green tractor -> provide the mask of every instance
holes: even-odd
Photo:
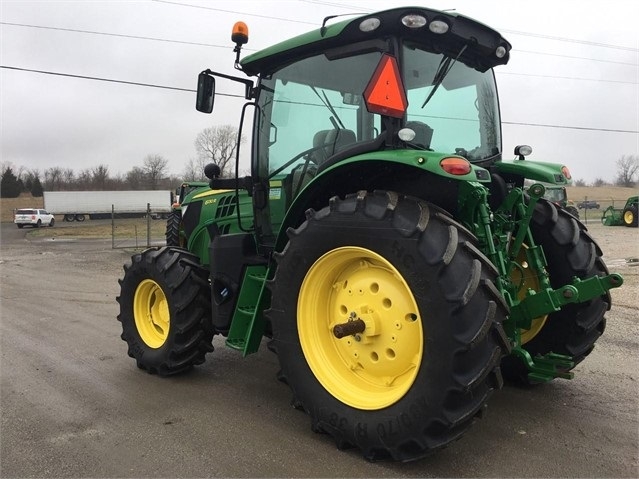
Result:
[[[604,210],[602,217],[602,223],[606,226],[619,226],[623,225],[629,227],[638,227],[639,223],[638,218],[639,200],[639,196],[633,196],[628,198],[623,208],[621,209],[615,209],[613,205]]]
[[[118,298],[123,339],[140,369],[166,377],[203,363],[216,334],[225,338],[225,344],[246,356],[257,351],[264,337],[280,362],[279,378],[292,389],[294,405],[308,414],[314,431],[330,434],[339,447],[357,446],[366,459],[415,460],[458,439],[484,412],[490,396],[503,385],[503,379],[533,384],[573,376],[572,369],[592,351],[605,326],[604,313],[612,306],[609,290],[622,284],[622,277],[608,272],[600,249],[579,220],[543,198],[546,184],[564,186],[572,182],[566,165],[525,160],[529,146],[516,147],[514,160],[503,160],[500,114],[493,67],[508,63],[511,45],[492,28],[456,13],[414,7],[391,9],[327,25],[240,59],[242,45],[248,41],[248,28],[240,21],[233,30],[235,65],[247,78],[204,70],[198,77],[197,109],[208,114],[213,110],[216,80],[231,80],[242,85],[246,100],[240,122],[240,138],[246,115],[252,113],[251,174],[239,178],[239,151],[235,178],[221,178],[215,164],[205,168],[211,190],[193,192],[181,206],[186,244],[147,249],[127,263]],[[524,189],[525,178],[536,182]]]
[[[172,210],[167,220],[165,236],[167,246],[185,246],[186,240],[182,220],[182,204],[189,201],[194,195],[188,195],[195,190],[209,191],[208,182],[196,181],[184,181],[176,190],[172,206]]]
[[[544,198],[552,202],[557,206],[564,209],[569,213],[579,219],[579,211],[572,200],[568,200],[566,186],[550,185],[545,186],[546,190],[544,194]]]

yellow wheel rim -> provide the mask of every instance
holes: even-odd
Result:
[[[518,290],[518,299],[521,300],[525,298],[528,290],[540,291],[540,284],[536,272],[531,269],[528,263],[526,254],[527,246],[523,244],[516,261],[520,265],[520,269],[514,270],[511,276],[512,281],[520,286]],[[530,329],[520,329],[520,334],[521,344],[524,345],[535,337],[542,329],[549,315],[544,315],[532,320]]]
[[[170,316],[168,304],[166,297],[161,287],[154,281],[150,279],[146,279],[141,282],[136,289],[133,302],[133,310],[136,328],[142,340],[151,348],[158,348],[162,346],[169,335]]]
[[[624,220],[626,224],[632,224],[634,220],[634,213],[631,211],[629,210],[624,213]]]
[[[303,352],[309,366],[317,379],[332,396],[350,406],[365,410],[377,410],[394,404],[409,391],[417,375],[423,354],[423,339],[422,322],[416,302],[407,283],[396,269],[380,255],[361,247],[341,247],[326,253],[311,266],[302,284],[298,298],[297,315],[298,332]],[[365,321],[365,331],[338,339],[333,332],[334,326],[354,319]]]

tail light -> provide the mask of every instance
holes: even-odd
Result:
[[[440,160],[440,167],[447,173],[453,175],[464,175],[468,174],[472,170],[471,165],[469,161],[463,158],[457,157],[448,157]]]

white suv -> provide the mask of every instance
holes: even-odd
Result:
[[[25,225],[31,225],[36,228],[45,225],[53,227],[55,222],[54,215],[50,214],[45,210],[41,209],[19,209],[15,211],[14,218],[14,222],[18,228],[22,228]]]

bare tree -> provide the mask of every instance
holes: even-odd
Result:
[[[195,147],[198,155],[198,159],[201,163],[202,167],[207,163],[211,162],[217,164],[220,168],[223,177],[230,176],[233,174],[233,161],[236,156],[238,129],[230,125],[224,125],[222,126],[215,126],[202,130],[197,136],[195,142]],[[243,142],[243,138],[239,141]]]
[[[91,169],[87,168],[80,171],[77,176],[76,180],[77,186],[79,190],[85,190],[89,189],[92,182],[92,173]]]
[[[62,170],[62,175],[63,181],[65,185],[65,189],[72,189],[75,185],[75,173],[73,169],[69,168],[66,168]]]
[[[150,189],[155,190],[157,189],[161,179],[165,178],[168,162],[168,160],[157,154],[149,154],[144,160],[143,165],[143,169],[149,184]]]
[[[200,158],[189,158],[188,162],[185,165],[182,173],[182,177],[183,181],[201,181],[205,180],[204,171],[205,162]]]
[[[617,168],[617,173],[616,184],[619,186],[632,187],[635,185],[637,173],[639,173],[639,157],[632,155],[624,155],[616,162]]]
[[[129,188],[134,190],[143,189],[145,183],[146,177],[146,172],[141,168],[136,166],[126,173],[126,182]]]
[[[45,191],[60,191],[61,189],[63,179],[62,170],[60,167],[51,167],[44,171],[45,187]]]
[[[607,185],[607,182],[603,179],[599,177],[593,181],[592,186],[597,187],[602,187]]]
[[[101,190],[106,190],[107,185],[107,181],[109,177],[108,166],[103,164],[91,168],[92,183],[96,189]]]

